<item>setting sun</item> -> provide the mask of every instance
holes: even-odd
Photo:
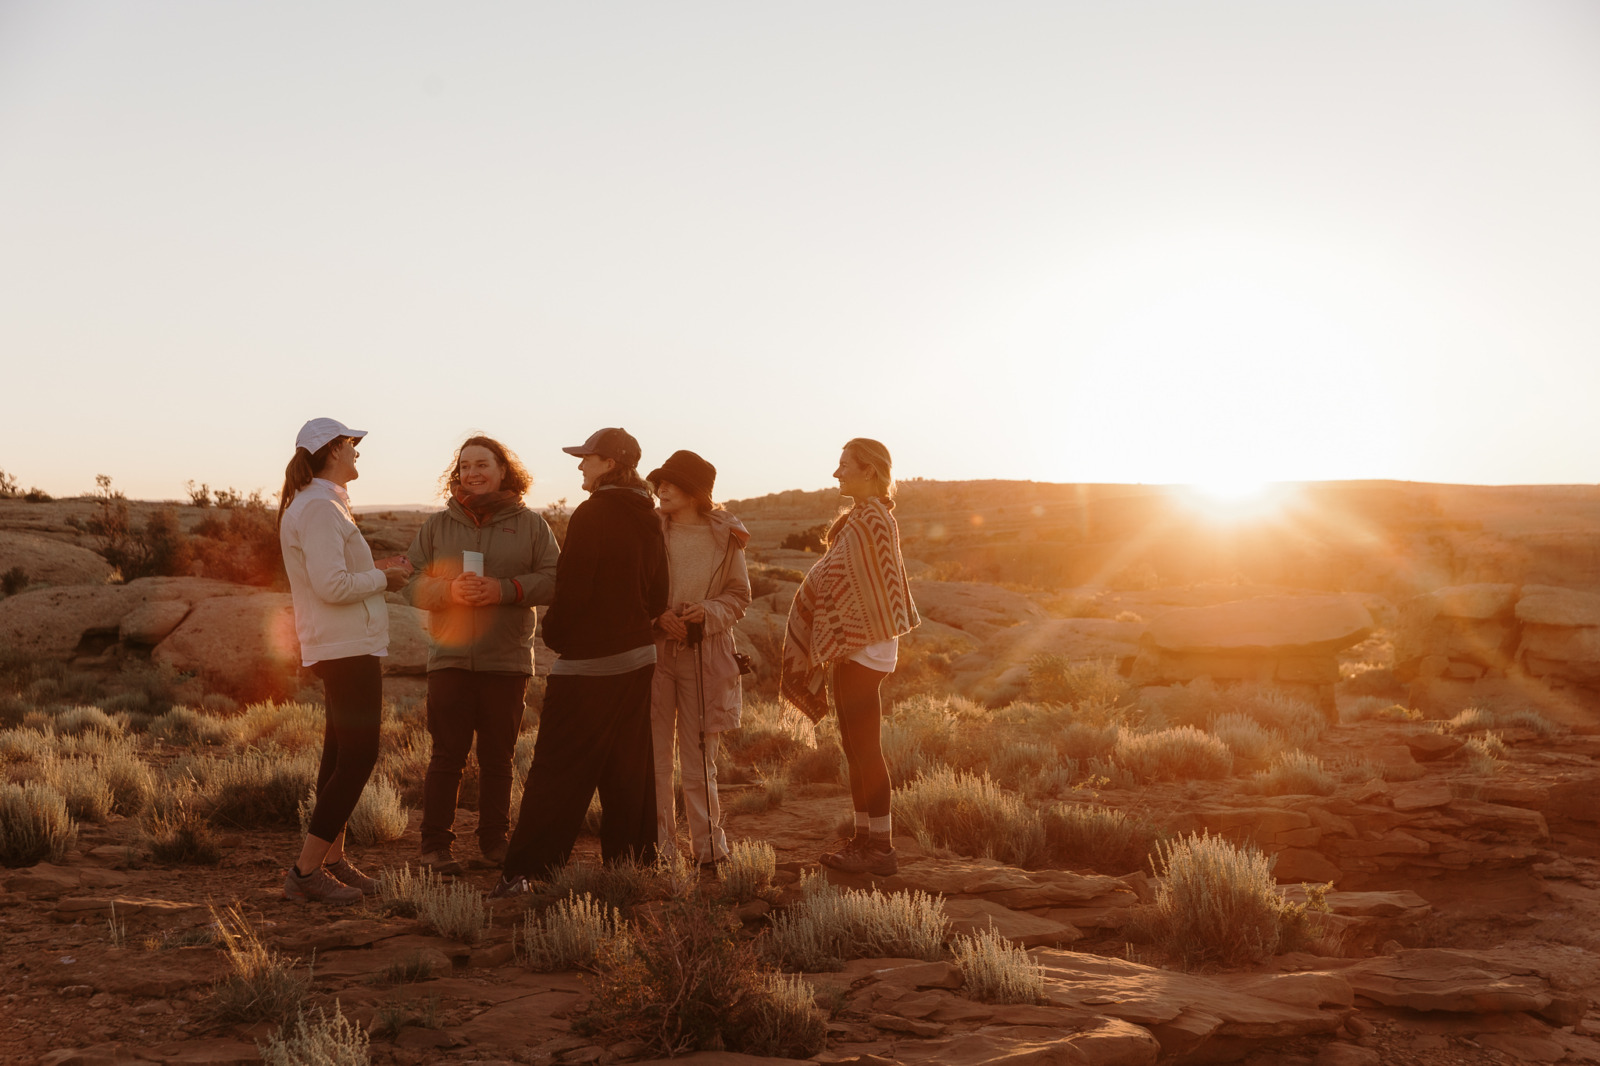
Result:
[[[1275,514],[1282,510],[1287,488],[1283,483],[1269,482],[1241,477],[1221,477],[1175,487],[1190,508],[1210,521],[1231,524],[1255,520]]]

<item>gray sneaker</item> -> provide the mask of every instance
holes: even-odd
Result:
[[[354,866],[346,857],[341,857],[337,862],[324,864],[323,868],[335,879],[344,885],[356,888],[365,896],[376,896],[379,892],[379,884],[377,880],[367,875]]]
[[[284,900],[299,902],[322,902],[346,905],[360,902],[363,898],[362,889],[344,884],[337,880],[321,865],[310,874],[302,877],[293,866],[286,875],[283,893]]]

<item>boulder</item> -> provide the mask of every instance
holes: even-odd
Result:
[[[389,625],[389,640],[388,653],[383,662],[383,673],[390,675],[421,675],[426,673],[429,644],[427,611],[407,605],[389,603],[388,607]]]
[[[1600,594],[1546,585],[1526,585],[1515,607],[1515,617],[1524,624],[1561,627],[1600,627]]]
[[[295,628],[291,596],[284,593],[260,593],[256,595],[210,599],[195,605],[179,627],[153,649],[152,658],[183,672],[198,674],[216,689],[247,698],[292,692],[300,669],[300,652]]]
[[[118,635],[121,642],[150,646],[157,644],[168,636],[179,625],[190,610],[190,603],[180,600],[160,600],[140,604],[123,617],[119,624]]]
[[[0,574],[18,567],[28,577],[31,586],[103,585],[112,577],[112,567],[94,551],[61,540],[16,531],[0,531]]]
[[[1292,652],[1304,655],[1319,653],[1334,654],[1363,640],[1371,633],[1374,620],[1358,596],[1272,596],[1202,607],[1180,608],[1161,614],[1148,626],[1147,643],[1164,651],[1195,653],[1237,653]]]
[[[982,639],[1023,622],[1044,620],[1049,615],[1040,605],[1027,596],[994,585],[914,579],[910,586],[912,597],[922,617],[948,625]]]
[[[97,639],[107,644],[120,640],[123,619],[142,606],[153,603],[193,604],[203,600],[262,594],[258,588],[203,578],[144,578],[122,585],[75,586],[34,590],[0,600],[0,646],[7,646],[30,657],[59,660],[71,658]],[[175,608],[166,608],[168,618]]]

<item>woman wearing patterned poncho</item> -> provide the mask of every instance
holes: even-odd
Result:
[[[883,443],[860,437],[845,444],[835,474],[842,495],[852,498],[852,508],[834,521],[825,538],[826,552],[808,573],[791,607],[785,636],[780,694],[815,722],[827,715],[829,679],[848,768],[855,816],[855,836],[820,858],[824,864],[844,872],[890,875],[897,871],[890,809],[891,783],[881,747],[880,684],[896,668],[898,640],[920,622],[908,585],[895,522],[891,457]]]

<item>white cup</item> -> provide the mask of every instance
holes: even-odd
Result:
[[[484,577],[484,556],[482,552],[472,551],[463,551],[463,571],[480,577]]]

